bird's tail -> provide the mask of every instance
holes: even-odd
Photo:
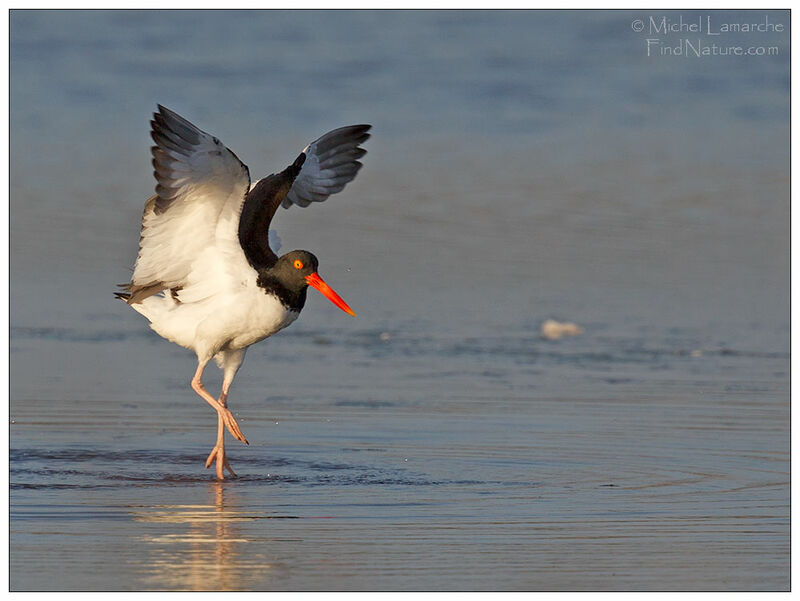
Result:
[[[155,282],[145,285],[135,285],[132,283],[118,284],[118,286],[122,291],[113,293],[117,299],[124,300],[127,304],[131,305],[138,303],[151,296],[160,293],[168,288],[163,282]],[[173,294],[173,298],[175,294],[181,288],[176,288]]]
[[[120,283],[122,284],[117,284],[117,288],[121,291],[115,291],[114,294],[115,298],[122,300],[129,304],[130,304],[130,299],[132,295],[132,288],[131,283]]]

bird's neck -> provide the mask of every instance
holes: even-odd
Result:
[[[277,297],[286,308],[290,310],[300,312],[305,304],[307,292],[307,286],[303,286],[298,289],[289,288],[274,272],[271,268],[267,268],[258,270],[257,285],[262,288],[266,294],[271,294]]]
[[[280,173],[271,175],[258,181],[246,195],[239,220],[238,231],[239,242],[246,257],[251,266],[258,270],[264,268],[273,266],[278,258],[269,245],[269,226],[276,211],[286,197],[303,165],[306,155],[302,152],[293,163]]]

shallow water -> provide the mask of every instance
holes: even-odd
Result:
[[[629,12],[131,13],[13,12],[11,22],[11,590],[676,590],[789,589],[789,312],[788,33],[739,40],[778,45],[778,57],[647,58]],[[241,478],[220,483],[202,466],[216,433],[216,416],[186,385],[195,367],[192,355],[151,333],[142,318],[112,298],[113,285],[126,279],[135,256],[140,207],[152,188],[146,121],[158,101],[175,109],[224,140],[257,174],[284,166],[310,138],[343,123],[368,121],[375,125],[364,169],[345,192],[317,207],[280,212],[275,222],[286,249],[307,247],[321,258],[320,272],[358,312],[355,321],[313,295],[295,325],[249,351],[229,401],[251,445],[228,444],[231,461]],[[545,341],[538,328],[547,318],[574,321],[585,330],[580,336]],[[719,22],[744,21],[743,12],[712,13]],[[206,379],[212,391],[221,380],[213,367]],[[788,13],[770,12],[769,20],[788,24]]]

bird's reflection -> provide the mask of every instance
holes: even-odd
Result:
[[[217,480],[208,484],[209,505],[168,505],[136,510],[135,520],[158,524],[151,535],[144,536],[150,550],[146,568],[151,586],[158,589],[181,590],[247,590],[256,578],[263,583],[270,568],[267,558],[251,551],[248,538],[242,531],[242,522],[258,518],[251,513],[247,514],[239,510],[241,505],[235,491]]]

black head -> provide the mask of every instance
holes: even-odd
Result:
[[[309,284],[307,280],[308,276],[317,272],[318,266],[318,260],[312,253],[302,250],[294,250],[280,257],[270,270],[275,278],[277,278],[288,290],[297,291],[304,290]]]
[[[300,250],[294,250],[280,257],[275,264],[270,268],[259,272],[258,284],[268,292],[274,294],[289,308],[298,311],[304,306],[307,288],[310,284],[338,307],[352,316],[356,315],[343,299],[323,281],[317,272],[318,266],[318,260],[311,252]]]

